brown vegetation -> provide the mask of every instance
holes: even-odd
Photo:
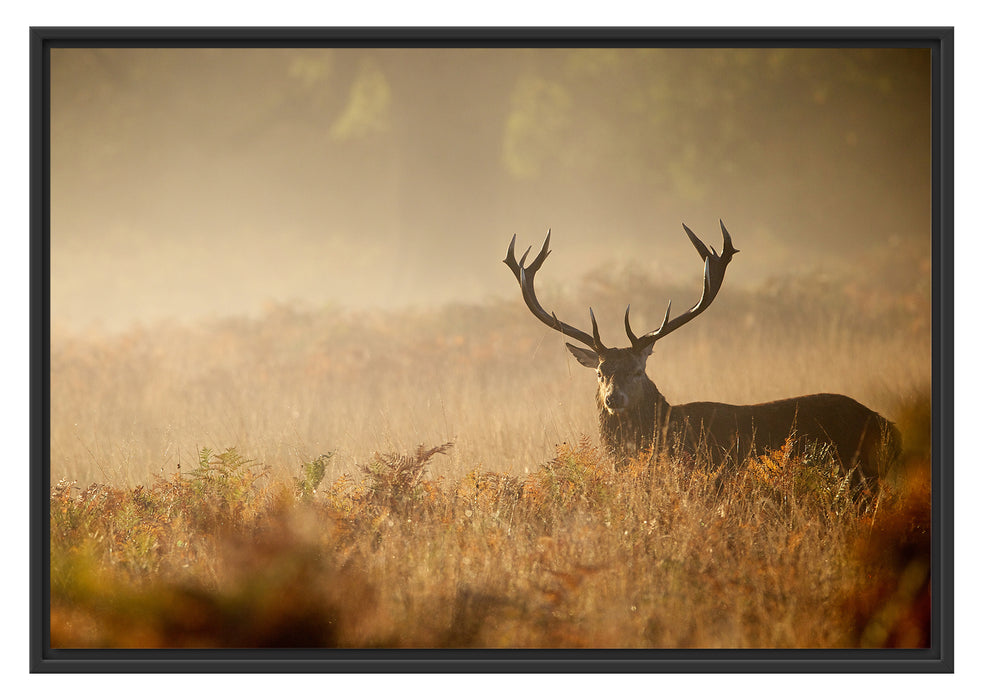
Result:
[[[412,455],[379,455],[357,475],[345,475],[322,489],[317,479],[328,456],[304,466],[292,484],[275,479],[233,450],[201,453],[198,468],[131,489],[57,483],[51,493],[51,634],[54,647],[788,647],[925,646],[928,639],[928,492],[917,478],[909,489],[884,494],[876,508],[861,509],[850,499],[832,462],[815,455],[800,459],[783,449],[750,464],[740,479],[716,483],[708,466],[652,453],[618,472],[586,438],[576,446],[560,445],[553,459],[525,478],[475,470],[457,479],[431,478],[429,460],[451,447],[419,448]],[[922,456],[909,462],[917,476],[928,467]]]
[[[54,336],[51,361],[51,634],[54,647],[269,646],[422,647],[797,647],[922,646],[927,630],[930,409],[922,389],[929,385],[930,340],[924,332],[928,301],[914,291],[895,298],[873,297],[862,286],[836,285],[795,298],[795,288],[784,282],[780,292],[735,290],[710,333],[697,324],[685,343],[666,343],[658,367],[682,403],[698,398],[763,400],[777,393],[806,393],[817,383],[855,395],[897,421],[907,446],[904,466],[871,504],[852,502],[827,453],[776,449],[750,460],[725,480],[705,454],[648,451],[617,472],[599,444],[586,376],[558,361],[564,353],[550,331],[527,323],[519,302],[394,314],[272,309],[262,317],[188,326],[164,324],[109,337]],[[606,311],[627,295],[664,300],[668,291],[631,277],[628,290],[592,279],[585,290]],[[865,302],[850,319],[834,312],[857,299]],[[555,294],[562,304],[579,307],[579,300]]]

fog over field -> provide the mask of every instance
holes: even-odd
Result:
[[[199,447],[237,447],[244,455],[285,470],[330,451],[335,474],[351,470],[378,451],[407,452],[420,443],[456,445],[433,469],[528,472],[550,456],[556,443],[596,437],[592,375],[567,354],[561,337],[532,318],[503,259],[513,233],[520,253],[552,232],[552,252],[536,282],[542,304],[568,323],[589,328],[587,307],[593,307],[608,345],[625,345],[622,315],[630,302],[636,332],[657,328],[670,298],[677,314],[700,298],[702,265],[679,224],[684,223],[719,250],[723,219],[739,250],[712,310],[656,348],[647,371],[671,402],[707,400],[747,403],[818,391],[845,392],[895,420],[898,406],[929,389],[931,378],[931,210],[929,52],[921,50],[477,50],[304,50],[53,49],[51,63],[51,167],[52,476],[134,482],[193,460]]]
[[[699,265],[679,226],[682,221],[719,248],[718,218],[725,221],[743,254],[728,272],[728,287],[752,287],[779,275],[891,269],[885,285],[926,285],[930,242],[929,52],[922,50],[353,50],[56,49],[52,53],[51,319],[55,330],[117,329],[167,318],[188,320],[260,313],[271,304],[300,302],[315,308],[392,308],[515,298],[514,281],[500,261],[513,233],[521,246],[538,245],[551,228],[555,252],[543,279],[572,286],[592,270],[631,270],[672,282],[699,280]],[[630,300],[637,309],[658,316],[665,300]]]

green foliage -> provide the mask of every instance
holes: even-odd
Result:
[[[452,447],[452,443],[446,443],[430,449],[421,444],[412,456],[396,454],[376,454],[374,461],[362,470],[369,477],[367,486],[369,498],[374,504],[400,511],[404,511],[421,501],[427,490],[427,485],[423,477],[428,463],[436,454],[445,454]]]
[[[207,447],[199,449],[198,464],[191,472],[190,487],[210,509],[217,509],[218,516],[222,519],[231,522],[240,521],[246,510],[258,493],[256,482],[268,474],[268,467],[258,472],[254,471],[255,461],[241,456],[234,446],[216,454]]]
[[[371,137],[390,130],[393,118],[391,113],[392,105],[391,86],[386,76],[375,62],[368,61],[362,67],[351,86],[346,108],[331,126],[330,134],[333,139],[340,141],[346,141]]]
[[[513,92],[510,111],[505,124],[505,133],[502,156],[505,167],[515,177],[521,180],[538,178],[542,173],[544,163],[558,159],[558,154],[571,151],[563,148],[569,136],[571,97],[564,85],[543,78],[527,75],[518,80]],[[573,163],[560,163],[566,167]]]
[[[309,500],[317,493],[317,489],[324,477],[327,465],[333,454],[328,453],[302,465],[302,477],[294,479],[297,494],[302,499]]]

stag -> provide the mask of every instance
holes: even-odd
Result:
[[[857,476],[856,482],[879,480],[900,450],[900,436],[894,425],[874,411],[847,396],[835,394],[814,394],[751,405],[734,405],[710,402],[670,405],[646,373],[646,363],[655,343],[700,315],[711,305],[721,287],[728,264],[736,253],[729,233],[721,220],[724,245],[720,253],[704,244],[684,223],[683,228],[704,262],[702,297],[696,305],[671,319],[671,300],[659,328],[637,337],[629,321],[630,304],[623,319],[630,346],[625,348],[606,347],[601,341],[593,312],[590,308],[591,334],[563,322],[542,307],[535,294],[534,279],[549,253],[550,232],[536,258],[526,267],[526,259],[532,247],[517,262],[514,235],[504,261],[518,280],[524,301],[535,318],[587,347],[565,344],[579,363],[596,371],[598,385],[596,394],[601,441],[619,465],[652,446],[658,437],[666,447],[680,446],[709,455],[717,464],[739,464],[750,455],[778,449],[792,436],[798,445],[829,445],[846,473]]]

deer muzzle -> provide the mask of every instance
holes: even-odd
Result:
[[[612,415],[622,414],[627,406],[627,400],[624,394],[616,391],[612,391],[604,396],[604,408]]]

